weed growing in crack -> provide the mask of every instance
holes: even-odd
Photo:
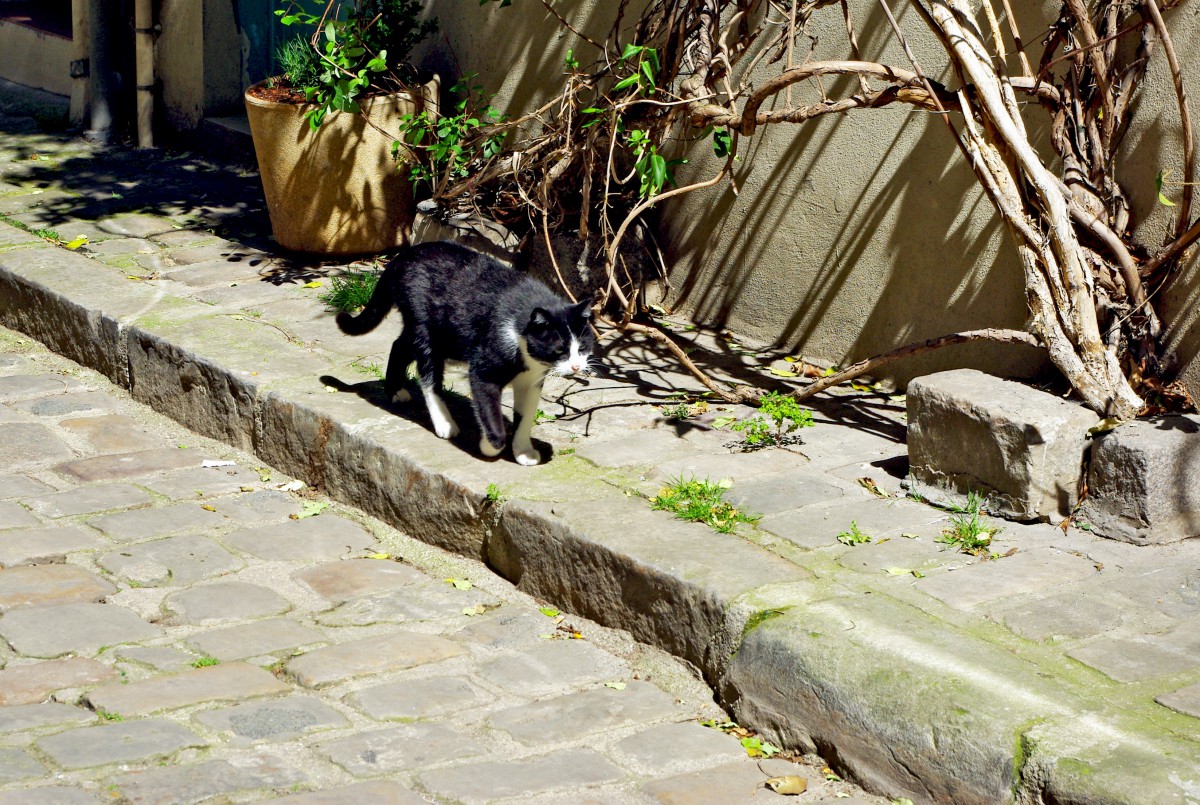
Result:
[[[661,489],[650,501],[651,509],[672,512],[677,518],[693,522],[701,522],[722,533],[731,533],[739,523],[754,523],[761,517],[741,510],[723,498],[732,484],[729,480],[716,481],[678,478]]]
[[[378,280],[378,273],[368,270],[350,270],[342,274],[332,277],[330,290],[318,298],[330,308],[339,311],[355,312],[367,304]]]

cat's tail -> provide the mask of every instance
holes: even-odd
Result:
[[[343,333],[350,335],[361,335],[371,331],[381,323],[390,311],[393,303],[393,295],[390,290],[392,268],[389,266],[378,279],[371,297],[360,313],[356,316],[347,311],[340,311],[335,318],[336,324]]]

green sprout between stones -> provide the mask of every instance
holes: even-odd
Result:
[[[799,429],[814,426],[811,411],[803,408],[792,398],[778,392],[770,392],[762,397],[757,415],[750,418],[733,423],[730,429],[743,433],[746,445],[753,447],[760,447],[783,444],[788,435]]]
[[[741,510],[724,500],[724,496],[733,483],[727,479],[716,481],[678,478],[661,489],[650,501],[651,509],[671,512],[679,519],[704,523],[720,533],[730,533],[740,523],[754,523],[761,517]]]
[[[318,298],[330,308],[339,311],[353,312],[365,306],[373,293],[379,276],[375,271],[353,269],[331,278],[331,288]]]
[[[220,661],[217,658],[207,655],[195,659],[190,665],[194,668],[200,668],[214,666],[218,665]]]
[[[991,558],[990,547],[993,538],[1002,531],[993,521],[983,515],[984,496],[974,491],[968,491],[966,502],[962,504],[953,504],[947,507],[953,514],[950,519],[950,525],[944,529],[937,542],[951,546],[969,555]]]
[[[851,546],[870,543],[874,540],[871,536],[861,531],[856,521],[851,520],[850,530],[841,532],[837,536],[838,542]]]

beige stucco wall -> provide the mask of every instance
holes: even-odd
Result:
[[[241,108],[241,72],[240,39],[234,16],[232,0],[162,0],[159,18],[162,30],[156,42],[156,69],[161,88],[161,101],[166,121],[172,129],[185,131],[197,127],[205,116],[229,114]]]
[[[22,85],[69,97],[72,91],[72,80],[70,76],[70,62],[74,58],[72,40],[9,22],[0,22],[0,77]]]
[[[1021,269],[1008,237],[939,119],[900,106],[828,118],[819,123],[770,129],[744,143],[736,171],[738,195],[728,184],[666,204],[657,221],[672,262],[673,308],[702,322],[723,325],[756,341],[781,345],[814,359],[843,363],[956,330],[988,326],[1021,327],[1026,317]],[[513,114],[531,107],[561,75],[565,49],[576,46],[580,59],[592,49],[567,36],[534,4],[480,8],[476,0],[436,0],[433,4],[445,34],[440,55],[426,56],[426,62],[447,69],[446,40],[464,70],[479,72],[483,85],[498,91],[497,105]],[[971,365],[1006,374],[1026,374],[1043,365],[1038,352],[1021,347],[980,344],[956,347],[895,366],[900,379],[942,368]],[[863,32],[860,43],[866,58],[909,66],[874,0],[855,0],[850,4]],[[847,58],[843,22],[835,7],[818,13],[809,31],[820,39],[814,58]],[[599,39],[609,31],[611,4],[579,3],[554,6]],[[901,21],[928,70],[937,74],[939,49],[912,10],[897,4]],[[679,184],[712,176],[719,168],[707,140],[689,151],[690,164],[679,171]],[[816,85],[794,91],[796,102],[819,100]],[[845,86],[847,79],[826,80],[831,95]]]

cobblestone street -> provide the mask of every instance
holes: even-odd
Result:
[[[538,604],[480,565],[405,536],[356,510],[333,504],[247,455],[193,434],[135,402],[103,379],[10,330],[0,330],[0,649],[0,803],[136,802],[141,803],[241,802],[286,797],[288,802],[734,803],[786,800],[762,785],[772,775],[802,775],[809,789],[800,801],[887,802],[824,776],[820,765],[750,759],[736,737],[698,722],[727,720],[708,689],[686,665],[617,632]]]

